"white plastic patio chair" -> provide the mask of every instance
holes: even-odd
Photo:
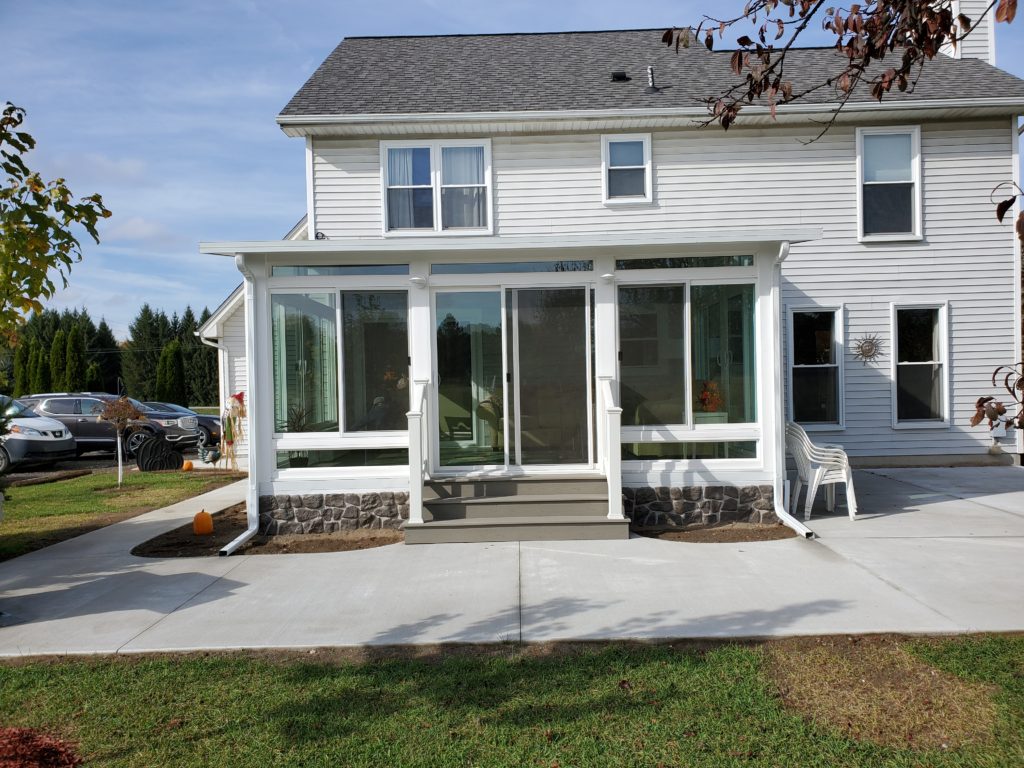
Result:
[[[790,422],[786,426],[786,438],[787,450],[794,458],[797,469],[797,477],[790,496],[790,514],[794,514],[798,506],[799,496],[803,486],[807,486],[804,514],[805,521],[810,519],[814,500],[820,486],[825,485],[827,509],[831,512],[835,510],[835,484],[845,484],[849,517],[854,520],[858,512],[852,477],[852,472],[846,453],[839,445],[815,445],[809,438],[804,429],[797,424]]]

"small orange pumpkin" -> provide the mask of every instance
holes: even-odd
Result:
[[[185,460],[182,466],[182,471],[189,472],[193,470],[193,462],[190,460]]]
[[[194,516],[193,523],[193,531],[195,535],[199,536],[212,534],[214,529],[212,515],[203,509]]]

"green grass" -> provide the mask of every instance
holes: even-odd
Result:
[[[188,408],[196,413],[204,415],[219,416],[219,406],[188,406]]]
[[[116,488],[116,472],[102,471],[85,476],[47,484],[8,488],[6,492],[9,500],[4,503],[4,519],[0,523],[0,562],[73,537],[147,511],[172,504],[234,481],[242,477],[223,472],[212,473],[208,471],[143,473],[126,469],[125,482],[121,489]]]
[[[912,766],[980,768],[1024,765],[1024,681],[1024,637],[916,641],[908,646],[936,667],[998,685],[995,741],[986,745],[942,751],[911,751],[849,740],[830,727],[814,725],[784,708],[765,670],[767,656],[758,645],[724,645],[701,652],[664,646],[615,645],[583,648],[564,653],[518,652],[512,648],[486,653],[435,652],[423,658],[366,652],[372,659],[362,663],[295,653],[41,661],[0,666],[0,723],[45,729],[75,741],[90,766],[535,766],[771,766],[807,768],[841,766]]]

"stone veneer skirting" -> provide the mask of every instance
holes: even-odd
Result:
[[[401,528],[409,516],[408,492],[374,492],[277,495],[260,497],[260,532],[264,534],[319,533],[364,528]]]
[[[679,487],[623,487],[623,501],[625,514],[631,521],[631,528],[660,530],[730,522],[743,522],[766,524],[779,522],[774,512],[774,491],[772,485],[736,486],[708,485]]]

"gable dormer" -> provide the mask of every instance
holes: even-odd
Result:
[[[991,0],[951,0],[954,18],[962,14],[968,17],[973,25],[973,29],[954,52],[948,45],[943,52],[956,58],[975,58],[995,66],[995,33],[993,16],[995,12],[994,8],[989,8]]]

